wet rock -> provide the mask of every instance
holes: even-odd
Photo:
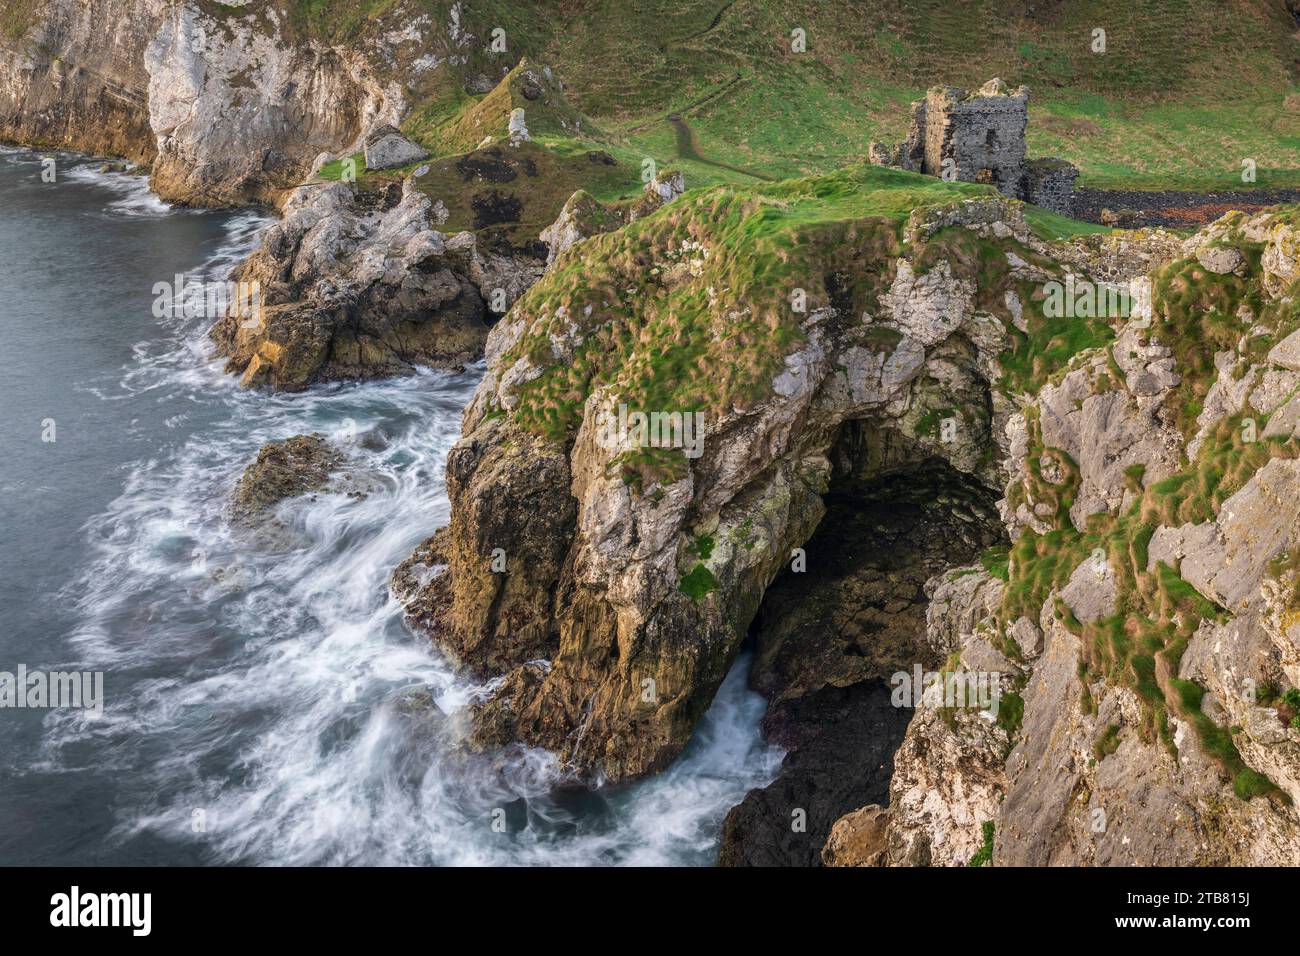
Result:
[[[736,865],[816,865],[834,820],[862,805],[851,802],[866,794],[865,802],[886,803],[879,772],[898,743],[913,711],[898,705],[880,684],[896,673],[939,669],[950,651],[926,624],[937,604],[928,603],[927,581],[955,560],[969,559],[1001,539],[991,494],[939,463],[922,472],[906,471],[869,485],[847,482],[826,496],[827,515],[805,548],[810,562],[805,572],[785,574],[768,589],[755,628],[758,653],[751,670],[750,684],[771,700],[763,726],[766,737],[790,751],[775,783],[753,792],[728,817],[720,863]],[[791,831],[791,813],[805,811],[807,832]],[[866,733],[865,722],[876,738],[869,744],[841,735]],[[944,609],[955,608],[957,601],[935,594]],[[961,629],[960,617],[952,618],[952,631]],[[894,714],[881,708],[882,692]],[[950,586],[965,587],[965,575]]]
[[[295,436],[263,446],[254,462],[247,467],[238,482],[232,495],[235,506],[241,513],[249,515],[266,510],[284,500],[324,488],[332,475],[343,463],[343,456],[317,434]]]
[[[902,737],[911,713],[891,705],[889,688],[881,682],[864,682],[845,689],[829,687],[775,709],[763,722],[769,738],[793,747],[777,780],[766,788],[751,791],[726,817],[718,866],[814,866],[822,863],[822,851],[837,820],[858,807],[886,802],[892,768],[892,755]]]
[[[610,316],[600,301],[527,299],[492,329],[486,349],[490,369],[464,416],[463,437],[448,460],[452,515],[447,571],[431,585],[423,628],[467,668],[501,677],[490,699],[475,711],[476,739],[483,743],[523,742],[553,750],[579,773],[617,782],[661,769],[681,750],[738,652],[765,588],[817,526],[841,428],[852,431],[846,472],[869,478],[936,459],[992,483],[998,467],[986,452],[1001,405],[988,388],[1007,335],[998,318],[973,307],[974,282],[938,268],[947,318],[934,297],[910,290],[928,285],[923,276],[881,299],[880,316],[869,323],[856,316],[854,283],[893,284],[897,236],[871,234],[885,245],[878,272],[831,273],[827,287],[841,305],[811,310],[800,318],[803,336],[774,370],[767,395],[725,410],[707,422],[702,453],[670,476],[640,477],[624,464],[626,447],[601,439],[600,421],[618,409],[614,389],[593,387],[567,436],[545,440],[517,420],[524,400],[549,365],[568,362]],[[706,240],[587,266],[611,272],[600,289],[625,290],[660,261],[666,284],[698,283],[707,300],[709,210],[696,202],[672,219]],[[950,442],[928,427],[944,408],[978,409]],[[493,547],[526,557],[508,581],[493,581],[487,564]],[[720,308],[706,317],[726,329],[734,321]],[[863,680],[851,666],[829,683]],[[993,236],[989,222],[969,226]]]

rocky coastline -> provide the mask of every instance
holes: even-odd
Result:
[[[258,313],[221,316],[210,331],[216,351],[245,386],[284,391],[484,360],[486,369],[446,463],[451,515],[392,575],[411,630],[492,688],[469,709],[470,747],[542,747],[581,785],[620,785],[664,771],[681,753],[744,646],[755,650],[749,685],[768,701],[763,735],[789,753],[777,779],[733,808],[721,829],[721,865],[1295,865],[1300,862],[1300,619],[1297,615],[1300,481],[1300,230],[1294,209],[1230,212],[1188,238],[1155,228],[1047,239],[1019,200],[976,186],[923,194],[920,175],[861,163],[824,176],[686,191],[682,174],[658,169],[635,197],[602,203],[565,176],[615,163],[598,149],[556,159],[532,145],[524,111],[580,128],[552,71],[523,59],[489,68],[465,21],[372,35],[360,46],[309,34],[268,7],[237,13],[218,4],[55,0],[28,43],[0,46],[0,139],[123,157],[146,166],[162,199],[196,206],[271,205],[283,216],[232,278],[261,290]],[[335,167],[384,138],[399,148],[412,92],[428,95],[435,61],[452,64],[453,84],[493,103],[456,131],[457,159],[356,181]],[[326,486],[343,459],[313,435],[267,446],[233,493],[245,516]],[[993,674],[996,709],[894,700],[897,675]],[[1046,288],[1080,284],[1133,297],[1123,314],[1087,313],[1067,336],[1052,327]],[[630,411],[673,421],[661,444],[608,427]],[[919,190],[908,213],[872,202],[885,189]],[[452,176],[464,195],[436,192]],[[698,443],[676,441],[693,420]]]

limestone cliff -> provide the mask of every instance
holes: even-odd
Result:
[[[709,189],[566,251],[488,336],[488,369],[447,466],[452,518],[393,579],[413,621],[471,671],[502,678],[473,717],[481,746],[522,742],[552,749],[580,776],[616,781],[660,770],[680,751],[747,635],[757,632],[759,656],[750,682],[772,700],[765,732],[792,750],[781,777],[729,818],[723,862],[1062,863],[1293,862],[1297,843],[1294,594],[1296,440],[1292,432],[1295,251],[1290,215],[1228,218],[1186,243],[1159,232],[1045,243],[1022,217],[1020,205],[965,186],[969,199],[915,201],[907,221],[871,205],[881,176],[896,190],[920,181],[901,173],[859,169],[754,190]],[[999,712],[919,704],[895,751],[862,752],[862,741],[895,739],[872,686],[908,662],[937,670],[998,675]],[[889,518],[854,520],[894,482],[934,489],[934,532],[889,538]],[[1050,286],[1095,280],[1132,294],[1132,308],[1060,316],[1045,303]],[[703,441],[662,442],[612,427],[631,413],[700,414]],[[901,555],[895,568],[848,560],[853,545]],[[823,518],[851,485],[867,491],[847,513]],[[993,543],[972,567],[946,567]]]

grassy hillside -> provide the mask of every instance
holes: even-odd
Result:
[[[1059,154],[1082,166],[1082,185],[1241,188],[1241,160],[1255,160],[1258,186],[1300,186],[1300,94],[1294,73],[1300,50],[1296,24],[1281,0],[975,0],[960,4],[937,0],[640,0],[635,4],[598,0],[468,0],[457,7],[457,21],[475,36],[461,72],[484,71],[497,78],[523,54],[555,68],[570,101],[604,133],[602,145],[632,165],[647,157],[682,168],[693,185],[781,178],[824,172],[865,155],[870,140],[902,138],[908,104],[935,83],[975,87],[994,75],[1032,87],[1030,145],[1033,155]],[[426,13],[446,31],[453,4],[439,0],[293,0],[293,21],[334,39],[409,22]],[[479,100],[452,83],[416,92],[418,130],[437,147],[439,126],[453,123]],[[494,27],[505,30],[507,53],[485,51]],[[794,30],[805,33],[807,52],[792,51]],[[1092,51],[1096,29],[1105,30],[1105,53]]]
[[[761,0],[672,3],[652,1],[636,4],[637,14],[608,3],[560,3],[574,18],[564,34],[553,38],[541,55],[560,66],[576,105],[645,150],[677,159],[675,130],[660,117],[668,111],[682,111],[706,157],[781,177],[825,170],[848,157],[864,155],[870,140],[902,138],[908,103],[934,83],[974,87],[996,74],[1033,89],[1029,145],[1035,154],[1058,154],[1081,164],[1084,185],[1141,185],[1240,186],[1240,161],[1252,157],[1259,167],[1258,186],[1300,183],[1300,104],[1292,72],[1300,50],[1295,24],[1279,0],[1175,0],[1063,2],[904,0],[813,0],[775,4]],[[796,27],[807,31],[807,53],[792,53],[790,35]],[[1093,29],[1106,30],[1106,53],[1092,53]],[[698,171],[729,179],[725,170]]]

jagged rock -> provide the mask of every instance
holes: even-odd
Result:
[[[1175,528],[1160,526],[1152,537],[1149,548],[1149,567],[1161,561],[1171,565],[1178,563],[1182,577],[1222,607],[1239,613],[1264,600],[1260,588],[1272,558],[1300,544],[1300,496],[1294,492],[1300,485],[1300,461],[1275,459],[1267,463],[1236,493],[1226,500],[1215,521]]]
[[[1245,267],[1245,258],[1238,249],[1230,247],[1205,246],[1198,252],[1197,257],[1201,265],[1211,272],[1218,274],[1240,273]]]
[[[680,171],[661,171],[646,184],[646,190],[654,194],[658,199],[660,204],[667,204],[685,192],[684,174]]]
[[[373,130],[365,137],[364,144],[365,166],[371,170],[380,170],[407,165],[425,159],[430,155],[428,151],[402,134],[397,128],[391,125],[384,125]]]
[[[1109,619],[1121,608],[1118,576],[1106,552],[1097,550],[1074,569],[1060,592],[1048,592],[1036,620],[1020,615],[1005,630],[1021,651],[1012,662],[1024,670],[1023,719],[1010,741],[990,739],[996,728],[959,713],[955,724],[923,711],[914,719],[896,756],[887,826],[890,864],[963,864],[978,845],[984,819],[995,827],[994,863],[1000,865],[1160,865],[1196,863],[1287,864],[1296,861],[1300,821],[1282,799],[1237,796],[1240,779],[1224,778],[1221,756],[1205,748],[1200,730],[1172,711],[1168,744],[1151,739],[1146,706],[1132,690],[1083,669],[1082,642],[1069,628]],[[1155,530],[1146,551],[1150,571],[1162,560],[1227,612],[1202,621],[1170,674],[1157,665],[1157,680],[1196,681],[1200,712],[1228,733],[1246,766],[1295,800],[1300,731],[1290,727],[1286,705],[1256,703],[1256,688],[1294,686],[1300,674],[1300,581],[1288,562],[1296,545],[1297,523],[1297,460],[1281,449],[1223,503],[1213,521]],[[1066,448],[1080,472],[1078,495],[1094,504],[1070,511],[1075,526],[1097,511],[1126,515],[1135,499],[1110,477],[1136,446],[1146,482],[1187,469],[1179,435],[1160,410],[1183,382],[1170,350],[1133,334],[1152,313],[1135,309],[1135,321],[1110,348],[1124,378],[1120,393],[1102,355],[1080,363],[1057,384],[1048,383],[1034,403],[1044,446]],[[961,646],[961,659],[994,660],[979,646],[997,638],[997,599],[974,575],[961,571],[934,589],[927,637],[947,650]],[[1223,419],[1252,405],[1285,420],[1290,370],[1251,366],[1242,374],[1236,349],[1215,355],[1215,385],[1207,394],[1189,452],[1203,445]],[[1142,411],[1156,442],[1102,437],[1112,424],[1080,442],[1087,402],[1113,395],[1108,421]],[[1245,227],[1261,242],[1281,228],[1268,215],[1246,219],[1237,213],[1187,242],[1188,255]],[[1030,446],[1025,418],[1017,414],[1008,420],[1011,489],[1024,477]],[[1038,463],[1044,481],[1065,478],[1059,461]],[[1020,512],[1006,507],[1004,515],[1014,535]],[[1132,422],[1113,434],[1141,435]],[[1108,381],[1110,390],[1095,394],[1096,381]],[[1245,263],[1246,280],[1263,282]]]
[[[890,784],[888,833],[890,865],[966,866],[983,844],[983,823],[997,819],[1000,798],[1005,791],[1003,761],[1007,743],[1006,733],[994,723],[975,713],[959,712],[948,723],[932,706],[919,708],[900,747],[894,755],[895,774]]]
[[[547,268],[552,268],[560,255],[579,242],[592,236],[611,231],[654,212],[684,192],[684,181],[680,173],[666,173],[646,184],[642,196],[632,202],[612,204],[601,203],[584,190],[577,191],[569,198],[554,222],[540,233],[540,238],[548,247]]]
[[[1007,635],[1015,642],[1021,653],[1022,657],[1031,660],[1037,657],[1042,649],[1042,632],[1035,623],[1028,618],[1023,616],[1016,619],[1008,628]]]
[[[1277,223],[1268,228],[1266,245],[1261,257],[1261,267],[1264,290],[1274,296],[1280,296],[1300,275],[1300,235],[1290,223]],[[1263,217],[1256,217],[1244,226],[1248,230]]]
[[[926,640],[926,619],[943,597],[926,604],[932,577],[954,558],[972,557],[998,540],[991,493],[938,464],[925,474],[910,470],[870,483],[836,481],[827,497],[827,516],[805,547],[812,563],[805,572],[783,574],[768,590],[755,629],[757,655],[750,672],[750,684],[770,700],[764,733],[789,751],[776,782],[753,792],[727,817],[721,861],[757,865],[815,864],[816,852],[834,820],[866,799],[884,798],[886,773],[881,747],[893,749],[909,716],[879,683],[900,673],[941,668],[948,651]],[[806,834],[790,832],[790,813],[805,810]],[[888,717],[881,699],[887,699],[896,714]]]
[[[1095,622],[1112,616],[1116,612],[1117,584],[1114,571],[1104,553],[1098,553],[1091,556],[1077,567],[1060,593],[1061,600],[1068,606],[1079,621],[1086,624]]]
[[[836,482],[825,498],[828,511],[821,528],[804,546],[813,563],[806,572],[782,574],[768,589],[755,633],[758,654],[751,671],[750,684],[775,703],[819,690],[824,685],[847,686],[866,679],[885,679],[918,663],[928,670],[940,668],[951,649],[935,638],[934,616],[950,605],[946,589],[928,599],[926,584],[954,561],[969,560],[1000,541],[992,493],[938,463],[923,473],[907,470],[872,483]],[[946,586],[963,589],[975,576],[961,576]],[[968,622],[953,622],[950,630],[954,639]],[[996,601],[1001,592],[995,589],[989,600]]]
[[[892,706],[888,687],[873,681],[842,689],[829,687],[777,709],[764,720],[769,736],[793,746],[776,781],[765,788],[753,790],[729,812],[724,822],[718,866],[808,866],[822,863],[822,852],[835,824],[845,813],[869,803],[882,803],[886,799],[892,767],[890,757],[907,727],[908,712]]]
[[[1289,335],[1270,350],[1267,358],[1269,362],[1292,371],[1300,371],[1300,330]]]
[[[312,161],[322,150],[343,155],[359,138],[364,124],[394,122],[404,106],[398,87],[382,82],[356,53],[342,55],[320,44],[291,42],[282,35],[278,17],[225,16],[187,3],[168,6],[142,55],[148,75],[148,116],[158,153],[153,172],[152,186],[163,196],[206,206],[253,200],[276,201],[279,191],[300,181]]]
[[[263,307],[250,318],[232,314],[217,321],[211,333],[220,354],[228,356],[227,370],[242,375],[242,383],[295,391],[318,381],[404,373],[417,364],[459,365],[480,355],[486,336],[484,289],[500,285],[518,294],[528,285],[530,266],[523,266],[524,279],[516,283],[493,273],[502,260],[480,257],[473,234],[444,235],[432,227],[432,203],[408,182],[395,194],[391,193],[374,206],[343,183],[301,188],[286,204],[284,218],[266,232],[262,246],[236,273],[237,280],[260,287]]]
[[[1079,467],[1079,487],[1070,515],[1075,528],[1085,530],[1089,515],[1120,509],[1134,497],[1127,480],[1127,470],[1141,464],[1146,482],[1162,480],[1176,471],[1182,459],[1181,438],[1163,412],[1163,388],[1177,379],[1166,351],[1154,346],[1139,346],[1129,331],[1124,332],[1112,352],[1127,376],[1128,390],[1113,390],[1094,395],[1093,382],[1107,360],[1099,355],[1087,365],[1065,374],[1059,385],[1047,384],[1038,397],[1043,446],[1063,451]],[[1026,473],[1022,469],[1013,480]]]
[[[874,432],[891,435],[878,465],[875,452],[861,452],[876,470],[940,457],[969,475],[991,465],[980,449],[991,433],[991,422],[969,421],[952,443],[920,430],[929,409],[989,407],[988,382],[1006,334],[998,320],[971,307],[974,284],[941,267],[880,297],[885,320],[903,335],[877,345],[871,327],[836,309],[811,309],[802,320],[804,339],[774,369],[769,396],[707,419],[703,456],[686,459],[686,472],[646,484],[629,483],[616,459],[626,449],[599,441],[599,421],[618,407],[609,389],[593,388],[566,444],[545,444],[540,468],[538,446],[513,423],[549,361],[565,363],[606,318],[599,301],[527,299],[539,312],[514,312],[488,336],[489,372],[466,413],[462,440],[450,457],[452,516],[445,589],[450,608],[439,619],[462,633],[432,633],[470,666],[504,674],[505,681],[476,717],[479,738],[495,742],[518,740],[553,749],[578,770],[617,781],[661,768],[684,744],[735,655],[763,590],[817,523],[837,426],[849,419],[871,419]],[[561,501],[576,499],[575,523],[551,522],[545,560],[531,561],[514,600],[505,606],[484,598],[497,590],[484,583],[487,539],[514,555],[519,517],[495,491],[499,468],[514,476],[511,494],[521,501],[551,501],[547,513],[562,516]],[[652,247],[636,260],[615,259],[600,268],[641,270],[669,255],[682,258],[661,282],[708,284],[711,213],[697,202],[656,223],[691,223],[699,244]],[[498,654],[498,634],[532,634],[526,654]],[[640,278],[610,275],[607,288],[624,289]],[[707,558],[690,555],[702,537],[714,542]],[[539,328],[546,328],[544,345],[520,347]],[[487,461],[496,462],[482,479],[473,473]],[[656,688],[653,699],[643,699],[644,685]]]
[[[1198,431],[1187,446],[1187,459],[1195,460],[1202,445],[1221,420],[1242,410],[1253,388],[1256,376],[1252,373],[1237,377],[1233,372],[1238,362],[1237,352],[1224,350],[1216,353],[1214,360],[1217,376],[1205,398],[1202,411],[1197,418]]]

